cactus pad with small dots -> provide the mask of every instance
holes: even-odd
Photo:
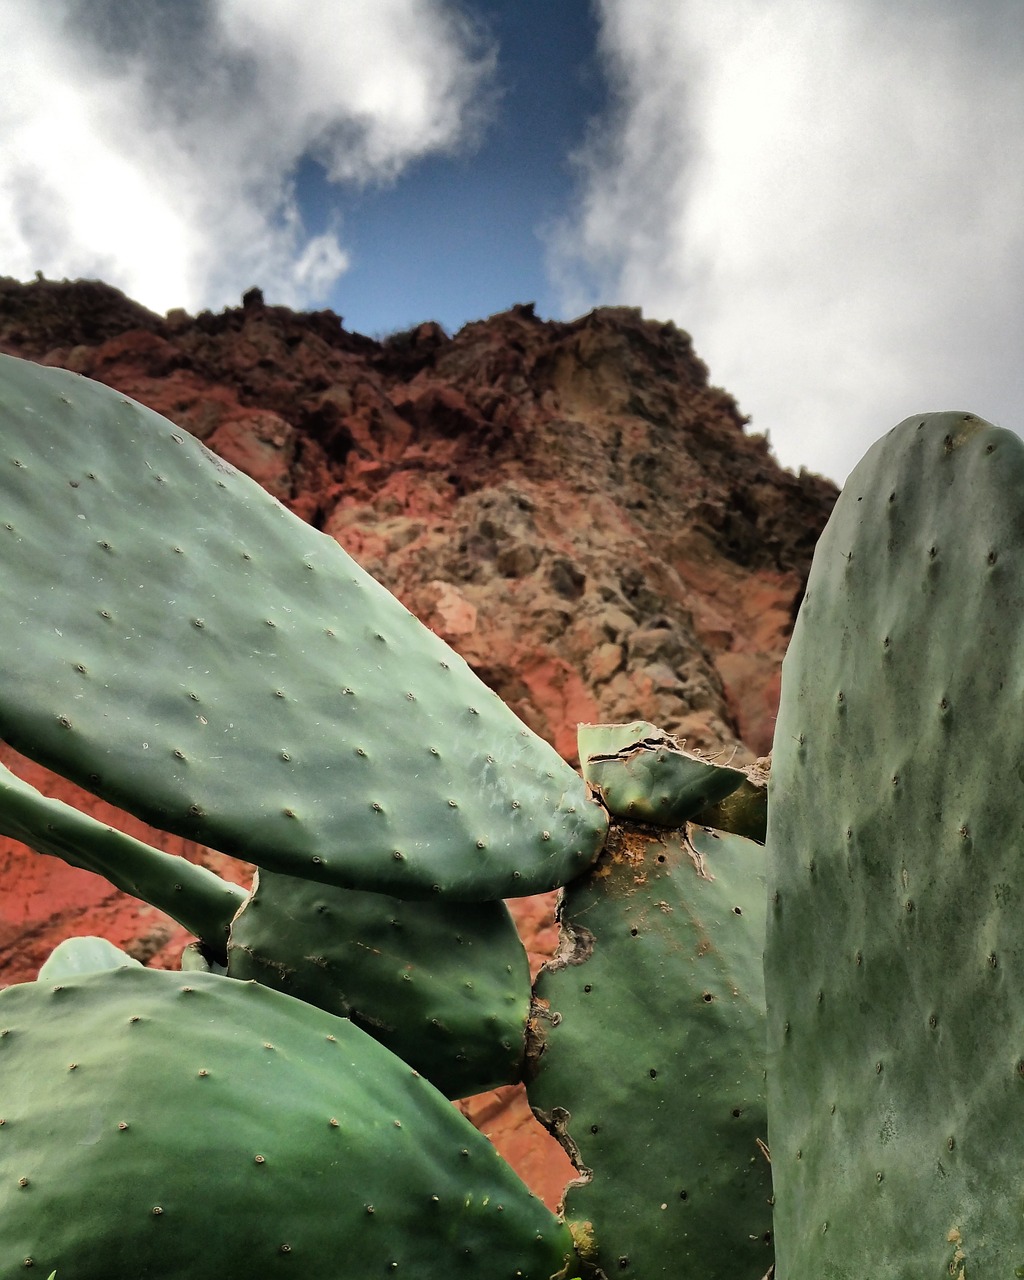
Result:
[[[526,954],[505,902],[410,901],[363,891],[343,889],[258,870],[250,898],[232,922],[228,954],[228,976],[256,980],[336,1014],[348,1017],[419,1071],[449,1097],[464,1097],[520,1079],[530,998],[530,976]]]
[[[874,445],[849,479],[819,543],[784,669],[769,799],[769,900],[765,971],[769,1013],[769,1106],[779,1280],[828,1277],[838,1280],[901,1280],[908,1276],[998,1277],[1024,1274],[1024,960],[1022,846],[1024,837],[1024,446],[1016,436],[962,412],[909,418]]]
[[[646,1280],[726,1280],[763,1275],[771,1263],[770,1171],[764,1147],[767,1131],[764,1095],[764,999],[761,963],[764,922],[764,850],[751,841],[689,825],[675,832],[615,823],[595,870],[563,889],[559,906],[560,948],[536,980],[526,1076],[529,1099],[537,1115],[560,1139],[586,1181],[567,1190],[564,1211],[571,1224],[590,1223],[601,1274]]]
[[[412,898],[441,893],[469,901],[532,894],[560,885],[589,865],[601,847],[607,818],[578,775],[506,707],[452,650],[420,623],[331,539],[304,524],[253,482],[159,415],[105,387],[71,373],[0,355],[0,645],[4,663],[0,702],[0,737],[23,752],[152,824],[286,874]]]
[[[314,1276],[321,1280],[370,1280],[389,1275],[445,1280],[452,1276],[549,1279],[572,1253],[567,1229],[524,1187],[483,1136],[430,1084],[351,1023],[265,987],[214,975],[125,968],[10,987],[0,994],[0,1280],[55,1271],[76,1280],[129,1280],[158,1275],[204,1280]]]

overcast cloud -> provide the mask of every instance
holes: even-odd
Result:
[[[236,302],[242,289],[258,282],[276,301],[297,306],[323,300],[346,265],[342,227],[312,237],[304,228],[290,180],[303,153],[316,155],[332,179],[368,183],[393,180],[416,157],[472,145],[481,122],[494,56],[444,0],[290,0],[179,0],[135,6],[107,0],[0,0],[0,47],[4,69],[0,91],[0,269],[8,275],[103,278],[158,312],[175,306],[216,308]]]
[[[936,408],[966,408],[1017,430],[1024,427],[1024,29],[1019,3],[994,0],[861,0],[815,5],[802,0],[602,0],[603,55],[616,92],[613,113],[596,127],[583,155],[581,204],[552,241],[551,263],[570,311],[611,300],[641,305],[650,317],[671,318],[690,331],[715,380],[736,395],[754,430],[768,430],[780,460],[843,479],[869,442],[906,415]]]

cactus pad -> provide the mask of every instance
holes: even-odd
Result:
[[[770,898],[765,968],[769,1010],[769,1103],[779,1279],[900,1280],[907,1276],[1008,1277],[1024,1274],[1024,954],[1021,838],[1024,827],[1024,613],[1024,446],[1016,436],[963,413],[908,418],[874,446],[851,475],[820,541],[783,673],[769,809]]]
[[[621,725],[581,725],[578,732],[579,750],[583,774],[612,815],[637,822],[677,828],[701,811],[721,801],[746,781],[743,771],[716,764],[696,753],[686,751],[679,740],[645,721]]]
[[[165,419],[109,388],[67,372],[0,355],[0,640],[6,671],[0,698],[0,736],[25,753],[154,825],[283,873],[413,898],[442,893],[468,901],[531,894],[562,884],[592,862],[603,841],[607,818],[577,774],[489,691],[462,660],[351,560],[335,541],[304,524],[255,484]]]
[[[463,1097],[520,1079],[530,995],[530,977],[526,954],[505,903],[409,902],[385,895],[336,888],[263,871],[257,873],[251,897],[232,923],[227,974],[240,979],[253,979],[352,1020],[419,1071],[449,1097]]]
[[[89,936],[76,936],[65,940],[55,948],[39,970],[38,981],[53,984],[84,974],[122,967],[141,967],[141,963],[103,937]]]
[[[445,1280],[452,1276],[547,1279],[566,1263],[572,1251],[567,1230],[522,1185],[480,1134],[426,1081],[350,1023],[264,987],[210,974],[120,968],[75,978],[10,987],[0,994],[0,1214],[3,1238],[1,1280],[21,1280],[27,1265],[76,1280],[137,1280],[141,1276],[187,1276],[192,1280],[268,1280],[299,1275],[325,1280],[369,1280],[391,1275]]]
[[[649,1280],[726,1280],[763,1274],[771,1260],[770,1170],[762,1146],[767,1133],[764,1097],[764,1005],[761,959],[764,919],[763,849],[752,842],[691,826],[673,833],[613,824],[607,847],[594,871],[564,889],[560,905],[561,943],[557,957],[537,977],[526,1085],[533,1109],[562,1142],[586,1181],[569,1185],[564,1214],[580,1235],[592,1232],[597,1250],[592,1258],[605,1274]]]

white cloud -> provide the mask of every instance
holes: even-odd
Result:
[[[480,122],[481,100],[494,60],[448,0],[180,0],[165,6],[153,0],[127,7],[115,0],[0,0],[0,272],[26,278],[38,270],[51,277],[97,276],[154,309],[216,307],[236,302],[243,289],[258,282],[271,300],[296,306],[321,301],[348,263],[336,226],[313,236],[303,226],[291,180],[301,156],[312,153],[334,179],[360,183],[390,182],[416,157],[473,144]]]
[[[315,144],[332,178],[362,181],[396,176],[407,163],[426,152],[450,149],[473,124],[473,95],[492,60],[472,61],[473,34],[457,12],[433,0],[253,0],[218,0],[218,28],[227,46],[253,59],[263,94],[290,104],[281,123],[291,134],[289,150]]]
[[[868,443],[905,415],[933,408],[965,408],[1022,428],[1024,321],[1024,80],[1019,73],[1024,42],[1017,7],[987,0],[963,7],[954,0],[856,0],[817,6],[801,0],[601,0],[603,51],[616,103],[583,152],[583,202],[552,245],[552,263],[569,306],[577,310],[600,299],[633,303],[689,329],[717,381],[736,395],[756,430],[768,429],[780,460],[844,478]]]

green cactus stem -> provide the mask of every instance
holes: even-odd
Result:
[[[219,877],[213,872],[174,855],[166,854],[84,814],[67,804],[44,795],[0,764],[0,834],[18,840],[38,852],[59,858],[68,864],[101,875],[122,892],[128,893],[159,909],[203,940],[213,953],[225,958],[230,920],[246,898],[245,890]]]
[[[644,721],[623,725],[581,725],[578,732],[579,752],[584,776],[613,816],[673,828],[693,818],[697,813],[721,801],[746,781],[742,770],[716,764],[699,754],[687,751],[677,738]]]
[[[253,979],[341,1016],[347,1016],[415,1068],[450,1098],[464,1097],[520,1079],[530,998],[530,976],[526,954],[504,902],[405,901],[386,895],[337,888],[262,871],[255,876],[252,894],[233,921],[228,951],[228,975],[242,979]]]

